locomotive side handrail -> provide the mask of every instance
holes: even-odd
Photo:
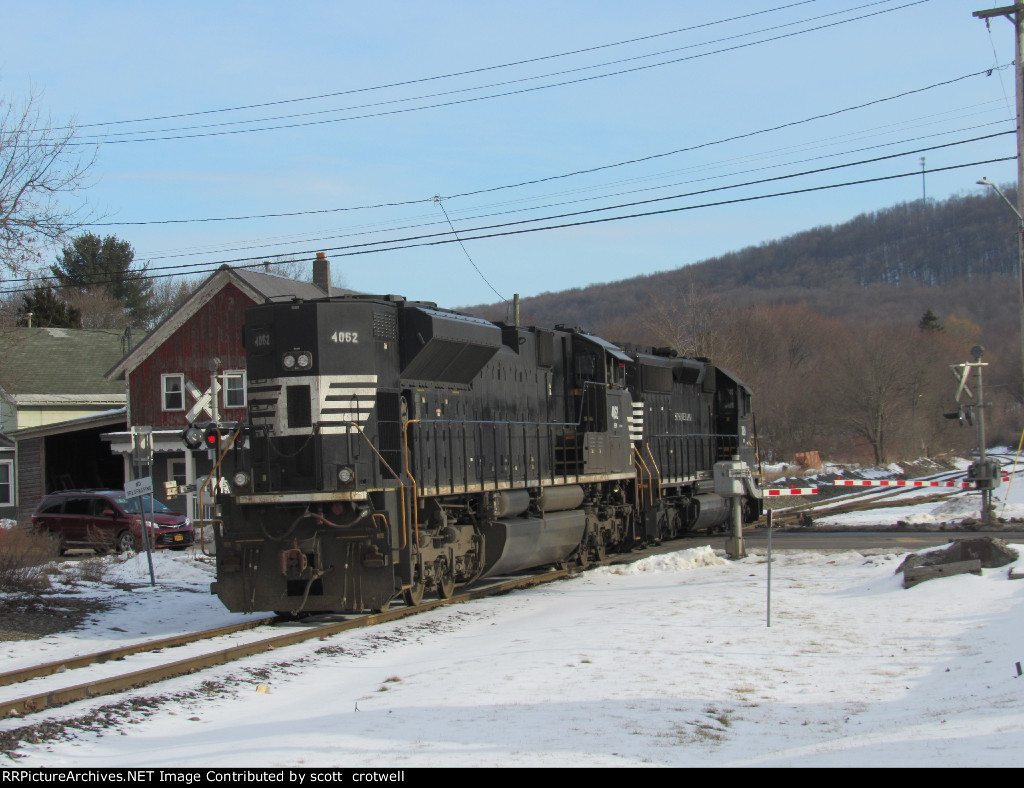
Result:
[[[662,496],[661,486],[662,484],[662,478],[660,469],[656,460],[652,452],[651,453],[649,442],[644,444],[658,477],[658,484],[657,488],[660,499]]]
[[[640,477],[640,466],[647,475],[647,486],[650,491],[650,502],[653,506],[653,491],[652,491],[654,479],[653,475],[647,465],[639,451],[633,446],[633,451],[639,464],[637,467],[637,476]],[[638,497],[643,486],[638,478],[637,491]],[[638,498],[636,501],[638,509],[642,503]]]
[[[405,490],[400,477],[383,457],[377,448],[365,433],[361,425],[354,421],[348,423],[357,429],[359,433],[377,456],[381,463],[394,477],[399,484],[403,515],[402,530],[402,542],[399,549],[404,549],[407,545],[407,526],[405,508]]]

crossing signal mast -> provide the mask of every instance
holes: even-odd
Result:
[[[984,409],[991,404],[984,402],[982,368],[988,364],[981,361],[984,350],[980,345],[972,348],[971,353],[974,361],[956,365],[951,365],[950,369],[959,382],[956,394],[956,400],[959,406],[957,411],[944,414],[946,418],[958,419],[962,425],[966,421],[969,425],[977,421],[979,447],[978,458],[969,466],[967,476],[982,493],[981,523],[986,526],[992,525],[993,514],[992,491],[1001,483],[1001,469],[998,461],[988,459],[986,455],[986,445]],[[973,370],[977,372],[977,396],[974,404],[961,405],[960,398],[965,393],[971,398],[975,398],[968,386],[969,379]]]

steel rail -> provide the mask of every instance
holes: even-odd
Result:
[[[0,686],[6,686],[70,670],[114,660],[120,660],[130,655],[185,645],[203,640],[210,639],[272,623],[275,618],[263,618],[198,632],[152,640],[46,663],[0,674]]]
[[[386,612],[364,615],[342,621],[314,625],[301,630],[272,636],[266,639],[222,649],[206,654],[119,675],[0,702],[0,719],[25,715],[86,699],[122,692],[231,662],[268,651],[293,645],[316,638],[321,639],[343,632],[393,621],[450,604],[465,602],[562,579],[575,573],[567,568],[500,582],[462,592],[446,600],[437,599],[417,606],[397,608]]]

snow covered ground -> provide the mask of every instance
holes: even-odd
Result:
[[[20,731],[16,759],[0,758],[2,767],[372,767],[613,766],[1018,766],[1024,749],[1024,682],[1015,664],[1024,660],[1024,581],[1009,580],[1007,567],[930,581],[906,590],[895,570],[902,556],[777,551],[772,564],[771,627],[766,622],[767,563],[763,554],[728,563],[697,539],[685,550],[499,598],[452,605],[417,617],[294,647],[104,700],[111,710],[97,716],[94,701],[0,723],[0,737]],[[206,593],[212,570],[186,555],[156,554],[157,589],[150,589],[144,556],[110,564],[107,579],[140,584],[128,593],[105,583],[82,581],[74,589],[117,605],[73,631],[32,641],[0,643],[0,672],[28,663],[239,620]],[[1013,505],[1024,505],[1024,483],[1013,490]],[[68,727],[35,724],[87,718]]]

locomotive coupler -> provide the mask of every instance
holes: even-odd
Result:
[[[282,551],[279,555],[279,562],[281,573],[286,577],[300,577],[308,568],[308,560],[306,554],[298,547],[297,542],[293,542],[292,548]]]
[[[380,568],[387,565],[387,556],[381,552],[376,544],[371,544],[362,555],[362,564],[369,568]]]

